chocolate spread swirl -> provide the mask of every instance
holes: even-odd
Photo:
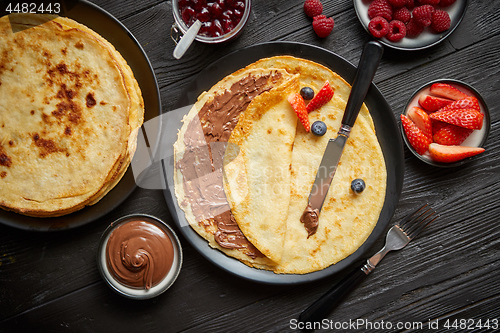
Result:
[[[134,288],[143,288],[147,290],[161,282],[171,268],[173,261],[174,250],[170,239],[164,231],[154,224],[149,222],[139,220],[125,223],[116,228],[109,237],[106,249],[107,264],[110,272],[118,281],[127,286]]]
[[[280,72],[273,72],[268,75],[257,77],[250,75],[236,82],[227,90],[206,102],[189,124],[184,136],[185,150],[182,159],[177,162],[176,167],[182,172],[184,179],[185,198],[182,204],[186,205],[190,204],[197,221],[203,225],[206,230],[213,233],[216,241],[221,247],[232,249],[243,249],[248,256],[255,258],[262,255],[245,237],[239,228],[231,211],[224,192],[222,167],[224,154],[232,131],[238,122],[239,116],[247,107],[253,98],[272,88],[268,83],[278,81],[281,77]],[[214,232],[212,226],[216,227]]]
[[[318,217],[319,213],[318,208],[313,210],[310,204],[309,203],[301,217],[300,220],[304,225],[305,228],[308,233],[308,238],[316,233],[318,227],[319,215]]]

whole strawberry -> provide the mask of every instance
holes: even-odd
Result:
[[[306,0],[303,6],[305,14],[310,17],[313,18],[316,16],[321,15],[323,10],[323,6],[320,0]]]
[[[328,36],[331,32],[332,31],[334,26],[334,21],[332,17],[328,18],[324,15],[318,15],[313,18],[313,28],[315,32],[320,38],[324,38]]]

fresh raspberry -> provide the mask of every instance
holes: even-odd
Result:
[[[431,27],[434,31],[439,33],[447,30],[450,28],[451,20],[449,15],[446,11],[442,10],[435,10],[432,14],[432,18]]]
[[[412,13],[415,20],[415,22],[424,27],[429,26],[431,23],[432,14],[434,11],[434,7],[430,5],[424,5],[414,8],[414,9]]]
[[[439,4],[439,6],[444,7],[446,7],[451,5],[457,0],[441,0]]]
[[[370,19],[374,18],[375,17],[380,16],[384,18],[388,21],[392,20],[393,10],[392,6],[391,5],[388,1],[389,0],[374,0],[369,6],[368,11],[368,15]]]
[[[377,16],[370,21],[368,25],[369,32],[371,33],[373,37],[377,38],[381,38],[385,36],[388,33],[389,29],[389,25],[388,21],[384,18],[380,16]]]
[[[411,18],[411,14],[407,7],[402,7],[395,10],[394,11],[393,15],[393,19],[396,20],[400,21],[406,24],[407,23],[409,22]]]
[[[400,40],[406,36],[406,27],[404,23],[400,21],[396,20],[394,20],[389,23],[389,30],[386,36],[387,39],[392,42],[396,42]]]
[[[406,6],[410,11],[414,9],[413,8],[415,7],[415,1],[413,0],[407,0]]]
[[[419,4],[422,5],[431,5],[435,6],[439,4],[440,2],[440,0],[419,0]]]
[[[413,18],[407,23],[406,28],[406,37],[410,38],[414,38],[418,36],[423,32],[424,28],[424,27],[416,23],[414,18]]]
[[[324,38],[328,36],[331,32],[332,31],[334,26],[334,21],[332,17],[328,18],[324,15],[319,15],[313,18],[313,28],[316,33],[320,38]]]
[[[399,8],[405,6],[407,1],[408,0],[388,0],[391,5],[395,8]]]
[[[306,0],[303,5],[304,11],[306,15],[312,18],[321,14],[323,10],[323,6],[321,2],[318,0]]]

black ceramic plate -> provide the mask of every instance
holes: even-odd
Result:
[[[357,251],[338,263],[320,271],[301,275],[284,275],[248,267],[239,261],[228,256],[217,250],[210,248],[207,242],[202,238],[188,225],[183,212],[178,206],[173,189],[173,164],[171,160],[163,160],[163,168],[168,187],[164,192],[167,203],[174,219],[182,233],[195,248],[212,263],[233,274],[249,280],[271,284],[297,284],[317,280],[331,275],[338,272],[359,259],[363,254],[375,241],[385,229],[393,214],[399,199],[403,181],[404,171],[404,156],[402,139],[394,116],[390,107],[376,86],[372,84],[365,100],[373,118],[387,167],[387,191],[384,205],[378,221],[372,233],[365,242]],[[290,55],[307,59],[321,63],[339,74],[351,84],[357,69],[352,64],[334,53],[321,48],[304,44],[285,42],[271,42],[248,47],[237,51],[222,58],[202,71],[198,76],[187,88],[181,96],[178,103],[178,107],[193,104],[200,93],[208,89],[225,76],[262,58],[279,55]],[[162,150],[166,147],[170,150],[176,139],[176,133],[162,139]],[[181,124],[178,120],[177,129],[181,128]],[[188,112],[190,108],[186,108],[184,112]],[[168,123],[174,122],[172,117]]]
[[[87,1],[78,1],[65,15],[95,31],[112,43],[125,59],[133,71],[141,89],[145,105],[145,122],[161,115],[161,103],[156,78],[150,63],[143,49],[128,29],[109,13],[97,6]],[[0,222],[17,228],[39,231],[54,231],[77,227],[93,221],[103,216],[111,211],[124,201],[136,187],[136,182],[130,167],[117,185],[104,197],[96,204],[62,217],[52,218],[34,218],[6,211],[0,210]],[[150,139],[154,136],[150,135]]]
[[[412,51],[410,50],[421,50],[435,45],[441,42],[445,39],[457,28],[465,14],[468,3],[468,0],[458,0],[453,4],[444,8],[437,7],[437,9],[442,9],[448,12],[450,16],[451,22],[450,28],[446,31],[442,33],[432,33],[430,28],[426,27],[423,33],[415,38],[404,38],[397,42],[392,42],[386,39],[385,37],[378,40],[385,45],[395,49]],[[371,1],[367,0],[354,0],[354,6],[358,17],[365,30],[371,35],[368,29],[368,25],[370,21],[367,11]]]

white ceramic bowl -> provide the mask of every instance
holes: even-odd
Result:
[[[445,83],[449,84],[468,95],[475,97],[478,99],[481,111],[484,115],[482,128],[479,130],[474,130],[469,136],[461,145],[462,146],[483,147],[489,134],[491,123],[489,110],[484,100],[478,91],[468,84],[458,80],[450,79],[439,79],[427,83],[416,90],[408,101],[402,113],[406,115],[410,108],[414,106],[419,106],[418,101],[420,95],[429,93],[431,85],[435,83]],[[401,123],[401,130],[404,141],[408,148],[417,158],[430,165],[440,167],[455,167],[461,165],[470,161],[474,156],[452,163],[445,163],[433,161],[428,152],[427,152],[422,155],[418,154],[410,144],[408,140]]]
[[[97,254],[97,263],[100,274],[109,286],[118,293],[123,296],[134,299],[147,299],[155,297],[167,290],[174,282],[177,278],[181,269],[183,258],[181,245],[179,240],[172,228],[159,219],[153,216],[142,214],[134,214],[125,216],[111,223],[102,235]],[[107,262],[106,250],[108,241],[111,235],[116,228],[130,222],[139,220],[151,223],[163,230],[170,240],[174,249],[172,266],[164,278],[157,284],[147,290],[143,288],[135,288],[124,285],[113,276],[108,267]]]

